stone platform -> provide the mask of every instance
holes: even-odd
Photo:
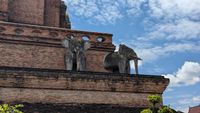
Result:
[[[7,67],[0,67],[0,100],[7,103],[27,103],[32,106],[39,104],[50,105],[60,105],[66,107],[70,105],[75,105],[75,107],[71,107],[67,109],[81,109],[80,105],[84,106],[83,108],[85,110],[85,106],[92,105],[92,109],[98,109],[98,107],[107,107],[107,109],[111,110],[110,106],[117,106],[123,109],[127,107],[128,108],[144,108],[149,106],[147,100],[147,96],[151,94],[157,94],[161,95],[166,88],[170,80],[163,77],[164,76],[142,75],[138,76],[134,75],[116,74],[110,73],[82,72],[75,72],[62,70],[48,69],[23,68]],[[124,113],[130,113],[128,112],[121,112]]]

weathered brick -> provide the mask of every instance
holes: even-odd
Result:
[[[4,43],[0,43],[0,53],[1,51],[0,58],[0,65],[3,66],[20,67],[41,68],[58,69],[64,69],[64,50],[65,49],[61,48],[45,47],[32,45],[14,44]]]
[[[112,44],[112,35],[103,33],[99,33],[80,31],[64,29],[57,28],[53,28],[29,25],[19,24],[12,23],[12,24],[8,23],[0,22],[0,53],[1,51],[0,58],[3,60],[0,60],[0,66],[23,67],[41,68],[54,69],[65,69],[65,64],[64,57],[67,50],[61,44],[62,39],[69,35],[74,35],[77,39],[81,40],[82,36],[88,35],[93,46],[86,52],[86,71],[101,72],[110,72],[104,69],[104,64],[103,66],[105,56],[114,50],[114,46]],[[97,36],[101,36],[105,37],[106,41],[98,44],[95,40]],[[56,34],[56,36],[52,36],[52,34]]]
[[[44,21],[44,25],[49,26],[59,27],[60,25],[60,15],[61,1],[59,0],[45,0],[45,7],[44,11],[45,11],[44,19],[45,17]]]
[[[0,12],[8,12],[8,0],[0,0]]]
[[[43,25],[44,23],[44,11],[45,3],[44,5],[45,0],[9,0],[9,13],[8,17],[9,21],[20,23],[34,24]]]
[[[68,104],[72,103],[89,104],[106,104],[126,106],[142,107],[146,107],[149,105],[147,101],[147,96],[153,93],[161,95],[166,88],[169,82],[169,80],[163,77],[149,76],[140,76],[139,79],[132,78],[128,75],[123,74],[123,75],[112,74],[109,76],[105,73],[76,72],[72,72],[53,70],[39,70],[15,68],[16,69],[8,69],[10,68],[2,69],[0,67],[0,95],[1,93],[0,99],[5,102],[16,102],[16,101],[32,103],[49,103]]]
[[[7,21],[8,19],[8,0],[0,0],[0,21]]]
[[[109,71],[104,69],[104,60],[107,54],[114,51],[115,47],[112,43],[112,34],[74,30],[59,28],[63,24],[62,26],[67,26],[59,21],[65,21],[65,18],[60,19],[60,15],[64,17],[64,13],[60,14],[61,10],[61,0],[0,0],[0,21],[0,33],[0,101],[13,103],[18,102],[23,102],[34,105],[38,103],[51,104],[61,104],[59,105],[74,104],[80,106],[80,104],[87,105],[99,105],[112,106],[117,105],[121,108],[134,107],[144,108],[149,106],[147,99],[148,94],[157,94],[161,95],[166,88],[170,80],[163,77],[149,76],[130,77],[134,75],[108,73]],[[67,49],[62,46],[61,43],[63,39],[70,36],[82,41],[82,36],[87,36],[92,45],[90,49],[86,51],[86,72],[65,71],[65,59],[64,57]],[[98,42],[97,39],[99,37],[103,38],[103,42]],[[4,21],[11,21],[9,22],[2,22]],[[129,112],[122,112],[125,113],[131,113]],[[106,113],[109,113],[105,110]]]

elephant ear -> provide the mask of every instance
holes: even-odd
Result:
[[[91,43],[87,41],[85,42],[84,43],[84,50],[88,50],[91,46]]]
[[[66,38],[65,37],[62,41],[62,46],[66,47],[64,48],[69,48],[70,43],[69,45],[70,42],[70,39]]]

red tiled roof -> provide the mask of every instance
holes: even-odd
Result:
[[[190,106],[189,113],[200,113],[200,104],[199,106],[191,107]]]

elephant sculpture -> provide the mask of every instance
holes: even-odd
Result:
[[[138,60],[142,60],[136,56],[138,55],[134,52],[134,50],[130,48],[125,45],[120,44],[122,45],[119,46],[119,50],[118,52],[114,52],[109,54],[105,57],[104,64],[105,69],[111,70],[111,71],[119,73],[129,73],[130,75],[130,60],[133,60],[135,65],[135,73],[138,74]]]
[[[80,41],[72,37],[67,37],[69,38],[64,38],[63,42],[62,40],[62,44],[66,49],[65,58],[65,62],[66,68],[67,70],[80,71],[85,71],[86,69],[86,60],[85,51],[90,48],[90,43],[82,40]]]

